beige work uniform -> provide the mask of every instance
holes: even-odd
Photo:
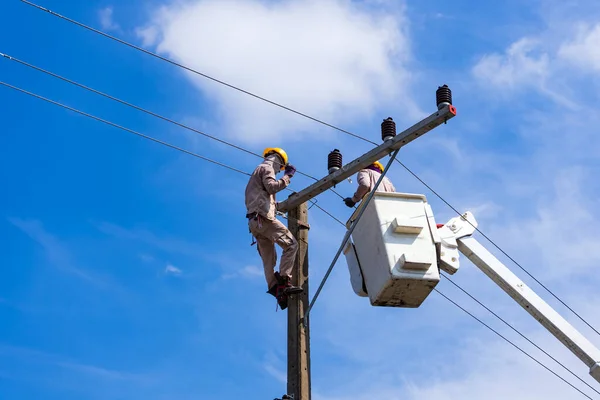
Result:
[[[355,203],[358,202],[368,193],[374,188],[381,175],[379,172],[369,169],[364,169],[359,171],[357,178],[358,188],[352,199]],[[395,192],[395,188],[391,182],[385,175],[378,188],[377,192]]]
[[[280,276],[291,277],[298,245],[296,240],[286,226],[276,219],[276,193],[286,188],[290,182],[290,176],[284,175],[282,179],[276,179],[273,161],[264,160],[255,170],[251,176],[245,191],[245,201],[248,214],[258,213],[258,217],[249,219],[249,227],[250,231],[257,241],[257,249],[262,259],[266,281],[269,289],[277,283],[274,272],[277,260],[275,242],[283,249],[280,265]]]

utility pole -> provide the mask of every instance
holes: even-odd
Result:
[[[298,247],[292,279],[293,284],[303,288],[303,292],[299,294],[290,296],[288,303],[288,362],[287,395],[293,395],[293,400],[311,400],[310,365],[310,333],[308,321],[303,321],[305,312],[308,307],[308,233],[309,229],[307,203],[302,203],[288,212],[288,227],[298,242]]]

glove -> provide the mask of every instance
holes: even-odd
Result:
[[[356,202],[353,201],[352,198],[348,197],[344,199],[344,202],[347,207],[352,208],[355,206]]]
[[[290,178],[293,177],[296,171],[296,168],[292,165],[291,164],[287,164],[285,167],[285,175],[288,175]]]

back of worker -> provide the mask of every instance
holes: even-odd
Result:
[[[380,162],[376,162],[359,171],[357,178],[358,187],[353,196],[344,199],[345,204],[349,207],[353,207],[357,203],[368,193],[373,190],[383,171],[383,166]],[[388,178],[384,176],[377,190],[379,192],[395,192],[396,190],[393,184]]]

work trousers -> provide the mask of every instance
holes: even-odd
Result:
[[[278,220],[268,220],[259,216],[257,219],[249,219],[249,230],[256,239],[258,252],[262,259],[266,281],[269,289],[277,283],[274,273],[274,269],[277,261],[277,255],[275,247],[275,243],[281,247],[283,251],[281,257],[279,272],[282,277],[291,277],[292,272],[298,247],[297,241],[289,230]]]

